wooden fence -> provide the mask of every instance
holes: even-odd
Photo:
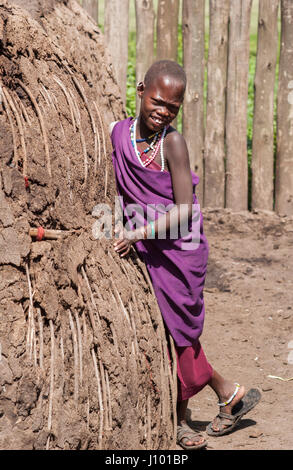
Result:
[[[274,211],[283,215],[293,215],[293,0],[255,0],[258,4],[258,28],[256,65],[254,81],[254,99],[252,153],[250,168],[248,167],[247,120],[250,27],[252,0],[134,0],[136,16],[136,81],[142,80],[147,69],[154,60],[164,58],[178,60],[178,23],[182,24],[183,52],[183,63],[187,76],[188,84],[182,112],[182,131],[189,148],[191,167],[201,177],[197,193],[202,206],[231,208],[234,212],[249,208]],[[104,0],[104,24],[105,40],[112,59],[123,98],[125,101],[128,55],[129,10],[130,0]],[[98,0],[83,0],[83,5],[97,21]],[[209,6],[209,32],[208,53],[205,58],[205,9]],[[281,39],[279,48],[278,14],[281,18]],[[205,99],[204,88],[205,78],[207,91]],[[277,93],[273,92],[278,84]]]

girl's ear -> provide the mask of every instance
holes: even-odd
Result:
[[[145,87],[144,82],[138,82],[137,84],[137,88],[138,96],[141,97],[143,96],[143,91],[144,93]]]

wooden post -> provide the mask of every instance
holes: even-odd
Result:
[[[153,62],[154,58],[154,21],[155,17],[153,5],[153,0],[135,0],[136,22],[136,82],[143,81],[146,72]],[[137,112],[138,114],[140,100],[137,96],[136,105]]]
[[[292,0],[281,0],[281,43],[279,73],[279,83],[277,109],[277,150],[276,173],[276,212],[280,214],[289,215],[293,215],[293,51],[292,47],[293,41],[293,4]]]
[[[187,77],[187,87],[183,107],[183,134],[186,140],[189,152],[191,168],[200,177],[200,182],[197,188],[196,192],[198,200],[201,206],[203,205],[203,163],[204,141],[204,47],[205,29],[204,25],[205,5],[205,0],[183,0],[183,15],[182,19],[183,39],[183,59],[184,67]]]
[[[32,237],[36,238],[40,241],[44,239],[50,239],[55,240],[63,237],[72,233],[76,232],[76,230],[69,230],[63,231],[65,230],[44,229],[41,227],[37,228],[30,228],[29,231],[29,235]]]
[[[268,210],[273,210],[274,174],[274,91],[276,68],[278,41],[278,14],[279,0],[260,0],[259,5],[258,28],[258,38],[256,68],[254,84],[255,93],[254,100],[253,134],[252,149],[252,208],[258,208]]]
[[[179,4],[179,0],[158,0],[157,27],[157,55],[156,53],[157,60],[168,59],[176,61],[177,59],[178,37],[178,22]]]
[[[229,50],[228,57],[227,100],[226,131],[227,158],[226,161],[226,207],[236,211],[247,210],[248,204],[248,173],[247,150],[247,108],[248,86],[249,56],[249,35],[252,0],[233,0],[230,4]]]
[[[123,102],[126,103],[127,66],[128,62],[128,39],[129,17],[129,0],[109,0],[105,2],[105,22],[104,26],[105,36],[105,42],[112,58],[114,71],[116,76],[118,85],[120,86]]]
[[[83,7],[94,20],[95,21],[98,23],[98,0],[82,0],[82,5]]]
[[[204,180],[204,206],[217,207],[225,207],[225,125],[227,69],[228,32],[229,10],[230,0],[210,0],[209,17],[210,24],[209,33],[209,49],[207,71],[208,80],[206,120],[205,141]]]
[[[157,60],[166,59],[177,61],[178,51],[178,24],[179,4],[179,0],[158,0],[157,25],[157,47],[156,56]],[[171,124],[176,128],[177,126],[177,118]]]

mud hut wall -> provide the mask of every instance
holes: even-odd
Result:
[[[111,158],[111,146],[107,132],[108,124],[125,116],[119,89],[98,28],[76,1],[16,1],[0,1],[0,80],[1,90],[0,125],[0,308],[1,380],[0,415],[0,449],[168,449],[174,447],[174,410],[176,395],[174,376],[170,370],[163,324],[145,267],[133,254],[127,263],[113,253],[108,239],[98,240],[93,236],[93,208],[98,202],[112,205],[116,194]],[[38,241],[29,235],[31,227],[60,231],[63,237]]]

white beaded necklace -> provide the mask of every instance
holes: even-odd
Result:
[[[161,170],[159,171],[164,171],[165,166],[164,153],[163,147],[164,139],[166,134],[167,128],[167,126],[165,126],[159,143],[157,144],[160,146],[161,166]],[[134,137],[132,142],[133,144],[136,155],[141,165],[144,167],[143,163],[140,157],[140,154],[137,149],[136,140],[136,133],[137,121],[137,117],[134,121],[133,128],[133,133]]]

